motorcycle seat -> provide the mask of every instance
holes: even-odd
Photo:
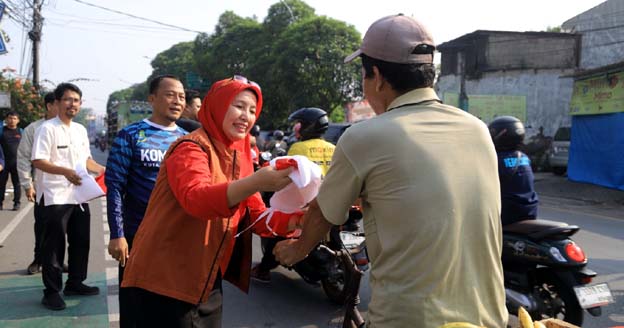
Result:
[[[520,221],[507,225],[503,226],[503,233],[509,233],[525,235],[532,239],[537,240],[543,239],[548,237],[551,238],[564,238],[573,234],[579,230],[579,227],[575,225],[569,225],[563,222],[538,219],[533,220],[528,220]]]

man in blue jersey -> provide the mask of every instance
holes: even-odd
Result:
[[[109,154],[105,178],[107,189],[107,214],[110,231],[109,254],[119,262],[119,282],[121,286],[125,264],[129,256],[135,234],[142,220],[157,177],[161,162],[169,145],[179,137],[185,135],[186,131],[175,125],[185,107],[185,92],[182,84],[176,76],[168,75],[155,77],[150,83],[148,100],[153,108],[152,117],[129,125],[118,132]],[[119,289],[120,327],[135,327],[132,294],[126,289]]]

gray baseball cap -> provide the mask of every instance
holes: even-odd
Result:
[[[431,35],[424,25],[415,19],[402,14],[398,14],[379,19],[370,26],[365,35],[359,49],[344,59],[344,63],[349,63],[363,53],[372,58],[389,62],[403,64],[422,64],[433,63],[433,50],[435,50],[435,44]]]

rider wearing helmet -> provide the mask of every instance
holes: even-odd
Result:
[[[523,123],[517,118],[510,116],[502,116],[496,118],[488,125],[496,150],[498,158],[499,176],[501,188],[502,207],[501,216],[503,225],[504,225],[527,219],[535,219],[537,215],[537,209],[539,200],[534,188],[534,177],[530,161],[527,155],[520,150],[525,134],[525,129]]]
[[[327,173],[335,147],[334,145],[322,139],[322,136],[328,128],[329,123],[327,114],[324,110],[317,108],[301,108],[290,115],[288,120],[300,125],[298,133],[299,133],[301,140],[292,144],[288,152],[288,156],[297,155],[303,155],[320,166],[322,170],[323,176]],[[251,278],[257,281],[266,283],[270,282],[270,271],[279,265],[272,252],[277,242],[285,239],[281,237],[262,237],[261,240],[264,254],[259,264],[253,267],[251,274]]]
[[[256,124],[252,128],[249,133],[250,135],[250,141],[252,160],[254,166],[254,170],[256,170],[260,168],[259,160],[260,156],[260,152],[258,147],[257,146],[257,142],[258,142],[257,138],[259,137],[261,129],[260,126]]]
[[[275,130],[273,133],[273,140],[268,143],[265,148],[265,151],[269,151],[272,155],[272,159],[280,156],[285,156],[287,152],[288,146],[287,142],[284,139],[284,133],[280,130]]]
[[[302,108],[292,113],[288,119],[289,121],[299,123],[300,127],[298,132],[302,140],[291,145],[287,155],[303,155],[321,167],[323,176],[326,174],[329,168],[335,147],[334,145],[322,139],[322,135],[327,131],[329,124],[327,113],[323,110],[319,108],[310,107],[308,108]]]

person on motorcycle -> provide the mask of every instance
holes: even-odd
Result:
[[[279,130],[275,130],[273,133],[273,140],[269,142],[267,146],[265,147],[265,151],[269,151],[272,155],[273,159],[280,156],[285,156],[287,153],[288,145],[286,141],[284,141],[284,135],[283,131]]]
[[[299,155],[303,155],[321,167],[324,176],[329,168],[335,147],[334,145],[324,140],[321,136],[328,130],[329,122],[326,111],[319,108],[310,107],[308,108],[302,108],[292,113],[288,118],[289,121],[299,125],[299,134],[302,140],[292,144],[288,151],[288,156]],[[280,238],[262,237],[262,244],[264,253],[261,262],[252,269],[251,278],[260,282],[266,283],[270,282],[270,271],[279,265],[272,252],[276,244],[285,238]]]
[[[505,225],[524,220],[536,218],[539,200],[534,188],[534,175],[531,166],[531,162],[527,155],[520,150],[525,136],[525,129],[523,123],[517,118],[510,116],[502,116],[496,118],[488,125],[497,153],[502,205],[501,216],[502,224]]]
[[[332,143],[325,141],[321,136],[328,130],[329,122],[326,111],[319,108],[310,107],[308,108],[302,108],[294,112],[289,116],[288,121],[300,123],[299,133],[301,137],[300,141],[293,143],[288,152],[288,156],[299,155],[303,155],[321,167],[323,175],[326,174],[331,164],[331,159],[333,155],[335,147]]]
[[[254,170],[258,170],[260,167],[259,163],[260,153],[259,149],[257,146],[257,142],[258,142],[257,138],[259,137],[261,129],[259,125],[255,124],[257,125],[254,125],[249,133],[250,135],[250,141],[252,156],[252,161],[254,166]]]

